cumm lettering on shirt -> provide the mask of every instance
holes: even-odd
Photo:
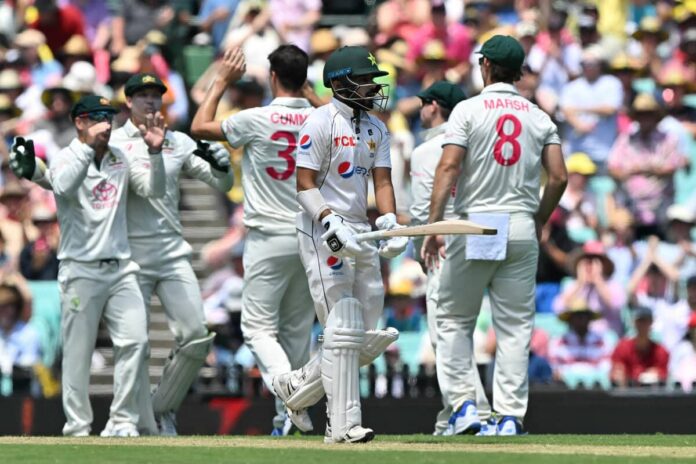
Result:
[[[271,113],[270,118],[271,123],[277,124],[288,125],[303,125],[308,115],[300,114],[283,114],[273,112],[275,113]]]
[[[522,111],[529,112],[530,108],[528,103],[516,100],[497,98],[493,100],[484,99],[484,106],[486,110],[505,109],[513,109],[518,111]]]

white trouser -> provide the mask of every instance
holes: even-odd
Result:
[[[473,334],[485,290],[488,289],[491,302],[492,320],[497,342],[493,390],[494,410],[501,415],[512,416],[522,419],[526,414],[528,399],[528,368],[529,346],[533,327],[535,283],[538,255],[538,249],[533,218],[529,215],[512,214],[510,218],[510,225],[507,258],[503,261],[465,260],[466,236],[454,236],[447,241],[446,252],[447,258],[442,265],[439,296],[440,307],[436,314],[437,326],[437,371],[441,382],[447,383],[449,404],[456,410],[466,400],[476,400],[476,370],[473,355]]]
[[[436,316],[438,309],[438,298],[440,283],[440,278],[441,268],[436,268],[428,271],[428,278],[426,290],[426,299],[427,321],[430,339],[437,357],[437,327]],[[436,416],[435,433],[441,433],[447,430],[449,418],[453,412],[452,406],[448,398],[450,387],[447,376],[442,375],[438,372],[437,376],[442,398],[443,407]],[[476,378],[476,404],[480,419],[483,421],[487,420],[491,414],[491,409],[477,369],[474,369]]]
[[[138,375],[142,366],[147,364],[148,346],[145,305],[136,280],[137,264],[131,260],[83,262],[64,260],[60,263],[58,279],[61,293],[61,329],[63,344],[62,381],[64,410],[67,420],[62,434],[71,435],[90,432],[93,418],[88,392],[91,358],[95,345],[100,319],[104,317],[113,345],[115,363],[114,376],[114,398],[111,405],[109,419],[115,425],[126,423],[137,424],[139,419],[137,399]]]
[[[360,256],[347,258],[333,255],[323,242],[321,236],[324,232],[320,224],[313,221],[305,213],[299,213],[297,222],[300,250],[316,312],[320,322],[324,326],[330,309],[341,299],[347,297],[356,298],[363,305],[364,330],[376,329],[383,312],[384,298],[384,288],[381,273],[379,256],[376,245],[370,241],[362,243],[363,252]],[[355,233],[371,231],[369,223],[344,223]]]
[[[206,327],[201,294],[198,281],[190,261],[190,245],[178,235],[147,238],[131,238],[130,243],[133,260],[137,262],[141,269],[138,275],[138,283],[146,305],[149,325],[149,310],[153,293],[157,295],[162,305],[167,318],[169,327],[174,335],[176,345],[175,349],[191,341],[205,337],[208,332]],[[141,413],[139,428],[146,433],[158,433],[152,412],[149,372],[145,364],[140,375],[141,387],[138,402]]]
[[[311,333],[315,315],[312,309],[312,301],[303,266],[299,254],[297,235],[271,235],[252,228],[246,235],[244,254],[244,284],[242,300],[241,328],[247,345],[253,353],[267,387],[273,392],[272,381],[273,377],[300,367],[309,360]],[[285,417],[285,409],[281,401],[276,401],[277,414],[274,420],[274,427],[282,427]]]

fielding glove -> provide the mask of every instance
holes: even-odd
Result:
[[[321,237],[324,241],[326,246],[330,249],[332,253],[343,256],[355,256],[361,253],[361,247],[354,238],[352,231],[344,225],[342,217],[332,213],[322,219],[322,224],[326,231]]]
[[[33,141],[24,139],[23,137],[16,137],[11,149],[9,157],[9,165],[13,172],[18,177],[31,180],[34,174],[36,167],[36,158]]]
[[[404,252],[408,245],[409,241],[409,237],[393,237],[387,240],[381,240],[378,252],[381,257],[388,259],[394,258]],[[380,230],[391,230],[405,227],[405,226],[398,224],[394,213],[388,213],[379,217],[378,217],[375,223]]]
[[[210,164],[215,169],[222,172],[228,172],[231,164],[229,152],[227,150],[221,143],[210,143],[202,141],[198,141],[196,150],[194,150],[193,154],[201,158]]]

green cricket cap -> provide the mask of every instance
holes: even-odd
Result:
[[[167,90],[166,86],[156,74],[144,73],[139,73],[130,77],[126,83],[124,91],[126,96],[131,96],[136,92],[145,88],[154,87],[160,90],[163,95]]]
[[[389,72],[378,69],[376,57],[366,48],[361,46],[345,46],[331,53],[325,64],[323,72],[323,78],[324,84],[327,88],[331,88],[330,80],[346,76],[354,76],[371,75],[375,77],[384,76]]]
[[[427,88],[418,93],[417,96],[426,101],[437,101],[439,105],[449,109],[453,108],[460,102],[466,99],[466,95],[462,89],[458,86],[446,81],[437,81]]]
[[[511,36],[495,35],[484,43],[479,53],[493,62],[508,69],[515,70],[521,70],[525,58],[525,54],[523,49],[519,42]]]
[[[118,111],[116,108],[112,106],[110,100],[104,97],[96,95],[88,95],[80,98],[73,106],[71,112],[71,117],[74,121],[76,117],[91,113],[104,111],[108,112],[117,113]]]

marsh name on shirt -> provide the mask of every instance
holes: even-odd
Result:
[[[520,111],[530,112],[530,107],[528,103],[517,100],[506,99],[500,98],[496,98],[491,100],[484,99],[484,107],[486,110],[505,109],[512,109]]]

